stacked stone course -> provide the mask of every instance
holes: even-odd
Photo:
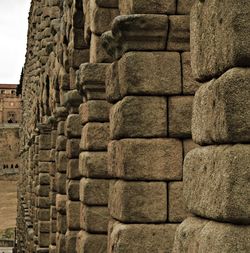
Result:
[[[234,26],[245,27],[247,15],[243,19],[237,18],[228,10],[235,9],[238,13],[247,13],[247,1],[240,6],[231,0],[224,4],[230,15],[226,16],[218,0],[197,1],[177,0],[38,0],[31,3],[26,61],[24,74],[23,95],[24,105],[21,138],[22,148],[18,198],[19,202],[17,223],[18,252],[51,253],[114,253],[195,252],[222,252],[217,249],[223,243],[231,245],[234,251],[228,249],[224,252],[237,252],[234,247],[249,243],[247,239],[248,227],[238,224],[248,224],[249,214],[248,210],[249,194],[247,167],[249,134],[248,70],[244,64],[248,57],[248,43],[241,30],[236,36]],[[212,35],[231,27],[228,32],[225,50],[216,49],[224,42]],[[191,53],[189,40],[190,36],[189,13],[193,2]],[[230,36],[241,38],[244,42],[232,45],[229,41]],[[246,233],[241,238],[242,242],[231,244],[234,236],[242,233]],[[191,122],[193,101],[193,128],[191,137]],[[208,40],[215,51],[208,51]],[[211,55],[219,60],[209,62]],[[191,57],[195,80],[191,73]],[[217,222],[232,222],[235,226]],[[209,15],[210,11],[216,18],[216,22]],[[230,62],[226,57],[230,53]],[[217,233],[211,235],[215,228]],[[195,98],[194,94],[200,86]],[[215,237],[222,238],[221,242]],[[186,157],[183,171],[183,162]],[[236,176],[239,180],[233,181]]]
[[[215,0],[213,1],[196,1],[193,7],[191,17],[191,54],[194,76],[202,83],[195,96],[193,109],[192,130],[192,135],[195,142],[203,146],[193,150],[186,156],[184,166],[184,197],[188,210],[194,216],[186,219],[179,227],[176,234],[174,252],[250,252],[249,238],[250,234],[250,203],[249,198],[250,194],[249,167],[250,157],[249,140],[250,134],[249,130],[250,118],[250,89],[249,50],[250,40],[246,35],[249,30],[244,24],[250,24],[250,3],[246,1],[235,2],[230,0],[222,2]]]

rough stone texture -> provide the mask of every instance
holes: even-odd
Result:
[[[194,104],[192,124],[192,132],[194,141],[202,145],[206,144],[221,143],[240,143],[244,142],[249,143],[250,139],[250,88],[249,84],[250,80],[250,69],[246,68],[233,68],[225,73],[219,78],[203,85],[197,92],[194,100]]]
[[[182,145],[180,141],[175,139],[122,139],[124,140],[110,142],[109,147],[109,151],[110,157],[108,157],[109,167],[109,175],[129,180],[182,180]]]
[[[245,253],[249,252],[250,248],[249,238],[250,232],[249,226],[245,226],[235,225],[227,223],[225,224],[198,218],[190,217],[183,222],[178,228],[176,233],[175,242],[179,242],[174,245],[173,253],[200,252],[207,252],[218,253],[222,252],[229,253],[240,252]]]
[[[109,206],[111,215],[118,220],[127,223],[155,223],[162,222],[166,221],[167,217],[167,184],[160,182],[132,182],[118,181],[111,186],[110,193],[110,197]]]
[[[191,13],[191,49],[192,68],[195,78],[202,81],[207,80],[220,75],[228,69],[234,67],[250,67],[250,42],[246,35],[250,32],[249,31],[250,13],[250,3],[248,0],[244,0],[237,2],[233,0],[226,1],[214,0],[208,1],[195,1],[195,3]]]
[[[167,135],[167,124],[166,126],[167,109],[166,100],[161,97],[140,97],[130,96],[126,97],[115,105],[111,111],[110,120],[111,138],[115,138],[134,137],[163,137]]]
[[[200,216],[220,221],[227,222],[249,224],[250,222],[250,195],[249,188],[250,190],[249,174],[250,170],[249,165],[250,153],[250,149],[249,145],[226,145],[212,146],[195,149],[188,153],[185,160],[184,169],[184,197],[189,211]]]
[[[174,0],[167,1],[163,0],[149,0],[145,2],[144,0],[119,0],[119,6],[120,14],[123,15],[135,14],[141,13],[143,14],[147,13],[152,14],[152,13],[159,14],[174,14],[175,12],[176,5]]]
[[[172,252],[172,247],[174,240],[174,234],[177,227],[177,224],[156,225],[134,224],[128,224],[128,225],[115,222],[110,227],[110,241],[108,247],[108,252],[117,253],[123,253],[127,252],[136,253],[154,253],[159,252],[168,253]]]

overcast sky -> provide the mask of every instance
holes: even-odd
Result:
[[[24,64],[26,47],[28,20],[28,15],[30,4],[30,0],[0,0],[0,83],[15,84],[19,83],[20,76],[22,67]]]

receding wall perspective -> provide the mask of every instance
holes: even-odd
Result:
[[[17,252],[48,253],[218,253],[250,252],[249,152],[250,92],[249,80],[250,52],[250,43],[247,35],[250,22],[250,1],[194,0],[63,0],[32,0],[30,11],[27,51],[22,86],[22,98],[23,114],[20,131],[21,159],[18,189]]]

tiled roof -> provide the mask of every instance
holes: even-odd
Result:
[[[0,84],[0,89],[16,89],[17,85],[18,84]]]

